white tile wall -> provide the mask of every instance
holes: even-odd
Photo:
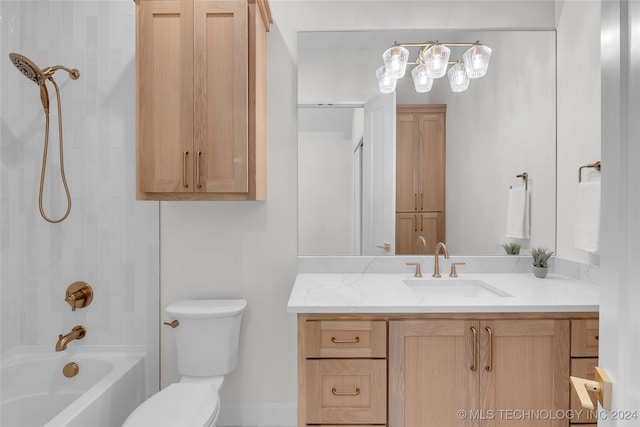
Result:
[[[1,352],[19,345],[55,344],[58,334],[65,333],[79,323],[88,329],[84,341],[70,345],[142,344],[150,347],[148,389],[157,389],[158,352],[158,235],[158,203],[135,201],[135,3],[129,0],[71,1],[52,0],[4,1],[0,2],[0,218]],[[38,209],[38,190],[45,122],[37,86],[19,73],[8,59],[8,52],[18,52],[29,58],[41,68],[59,64],[80,69],[81,78],[73,82],[63,70],[53,76],[61,88],[64,135],[64,162],[73,204],[70,216],[61,224],[49,224],[41,218]],[[67,207],[60,179],[55,89],[49,84],[51,103],[51,129],[45,191],[45,209],[51,217],[60,216]],[[65,287],[77,280],[87,281],[94,289],[95,297],[91,306],[72,313],[64,300]]]

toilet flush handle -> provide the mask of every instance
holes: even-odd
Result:
[[[171,326],[173,328],[177,328],[175,327],[179,326],[179,322],[178,320],[174,320],[171,322],[164,322],[164,325]]]

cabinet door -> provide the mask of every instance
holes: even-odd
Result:
[[[248,130],[248,11],[246,2],[242,1],[201,0],[194,2],[194,101],[195,109],[193,125],[194,129],[195,169],[195,192],[227,192],[246,193],[248,189],[248,150],[247,146]]]
[[[417,173],[418,161],[418,124],[417,115],[412,113],[402,113],[398,112],[396,118],[396,211],[403,212],[418,211]]]
[[[424,237],[427,243],[426,254],[433,254],[435,247],[438,242],[444,242],[445,236],[444,214],[437,212],[432,212],[428,213],[396,213],[396,255],[419,255],[425,253],[422,247],[417,245],[417,240],[418,236]]]
[[[138,9],[137,44],[137,154],[136,159],[137,165],[138,193],[151,192],[193,192],[193,160],[193,56],[192,9],[188,2],[164,0],[140,1]]]
[[[423,211],[444,211],[445,207],[445,126],[444,113],[423,113],[419,115],[419,141],[418,158],[419,164],[418,201],[418,210]]]
[[[389,427],[431,427],[478,426],[477,422],[472,420],[464,420],[458,415],[460,410],[469,411],[477,408],[479,387],[478,364],[478,322],[465,320],[407,320],[405,321],[389,321]]]
[[[569,409],[568,377],[569,373],[569,320],[496,320],[481,322],[480,327],[480,395],[481,407],[485,412],[494,411],[491,419],[483,421],[483,426],[510,426],[517,425],[521,427],[559,426],[568,426],[568,420],[554,416]]]

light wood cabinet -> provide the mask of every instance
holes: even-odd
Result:
[[[440,212],[418,212],[416,213],[396,213],[396,254],[416,254],[423,249],[417,248],[417,238],[420,236],[425,237],[427,253],[433,254],[436,245],[444,235],[444,213]]]
[[[570,420],[556,414],[567,414],[570,408],[579,410],[570,400],[569,372],[586,378],[597,358],[583,356],[589,351],[572,349],[597,331],[597,313],[423,313],[419,314],[298,314],[298,425],[352,426],[386,425],[390,427],[469,426],[487,427],[516,425],[526,427],[568,427]],[[594,422],[586,417],[571,422]]]
[[[534,416],[529,420],[519,420],[517,411],[529,411],[533,414],[542,411],[561,411],[568,408],[567,381],[569,370],[569,320],[540,319],[536,320],[411,320],[390,322],[389,380],[393,387],[389,392],[389,427],[414,426],[508,426],[514,423],[524,426],[566,426],[566,420],[539,419]],[[459,411],[465,411],[465,417],[461,417]]]
[[[599,319],[583,319],[579,320],[572,320],[571,325],[571,375],[576,377],[594,380],[595,368],[598,364],[599,323]],[[597,412],[582,408],[580,401],[574,388],[570,386],[570,407],[572,411],[576,416],[569,421],[576,427],[586,427],[597,421]],[[593,405],[597,408],[597,400],[594,394],[590,392],[590,397]]]
[[[438,214],[440,225],[429,230],[423,228],[419,234],[429,241],[445,242],[444,220],[445,216],[445,179],[446,105],[397,105],[396,124],[396,211],[397,215],[396,230],[396,254],[417,254],[415,233],[410,233],[406,225],[400,222],[407,220],[408,216],[399,214]],[[428,253],[433,253],[435,244],[428,246]]]
[[[385,425],[387,420],[387,325],[385,320],[364,319],[326,320],[308,320],[299,317],[299,363],[298,367],[299,397],[299,426],[312,425]]]
[[[266,198],[266,37],[271,19],[267,0],[137,0],[136,58],[137,78],[137,198],[149,200],[258,200]]]

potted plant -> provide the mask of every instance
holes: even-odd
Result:
[[[548,262],[549,258],[553,255],[553,251],[548,250],[544,248],[534,248],[530,249],[533,260],[533,267],[534,275],[539,278],[543,278],[546,277],[548,270]]]
[[[520,251],[520,244],[513,242],[507,242],[509,243],[504,243],[501,245],[504,249],[507,255],[519,255]]]

